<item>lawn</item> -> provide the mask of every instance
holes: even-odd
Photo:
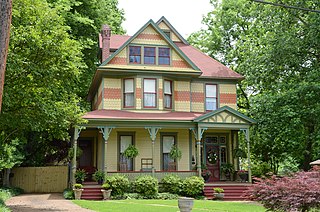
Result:
[[[168,212],[172,211],[173,212],[179,211],[178,204],[178,200],[121,200],[99,201],[74,200],[73,202],[78,205],[84,208],[90,209],[96,211],[107,211],[118,212],[123,211],[130,210],[130,212],[160,212],[164,211]],[[222,201],[200,200],[195,200],[194,206],[192,212],[208,211],[241,212],[248,212],[246,211],[254,212],[267,211],[264,207],[252,202],[230,202]]]

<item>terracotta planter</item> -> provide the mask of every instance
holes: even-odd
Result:
[[[215,199],[220,200],[222,200],[224,197],[224,193],[214,193],[214,195]]]
[[[110,199],[111,195],[112,189],[107,190],[103,189],[101,189],[101,191],[103,195],[103,199],[106,200]]]
[[[73,189],[75,198],[76,200],[80,200],[81,198],[82,193],[84,189]]]
[[[181,212],[191,212],[191,211],[193,207],[194,202],[194,198],[182,197],[181,196],[178,200],[178,204],[180,211]]]

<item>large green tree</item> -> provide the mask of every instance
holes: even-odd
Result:
[[[188,39],[209,53],[207,54],[218,59],[246,77],[246,79],[239,86],[240,101],[238,107],[244,109],[248,115],[252,115],[258,122],[254,129],[252,142],[254,157],[271,164],[276,172],[277,165],[289,155],[294,157],[299,163],[301,168],[308,169],[310,161],[319,157],[320,133],[320,120],[316,118],[320,113],[320,65],[320,32],[319,28],[320,14],[263,4],[245,0],[224,0],[220,1],[212,0],[211,2],[215,9],[202,20],[209,28],[195,33]],[[285,0],[281,3],[305,8],[320,9],[320,2],[314,0],[298,2],[291,0]]]

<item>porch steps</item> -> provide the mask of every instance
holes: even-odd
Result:
[[[83,189],[84,189],[81,196],[81,199],[88,200],[101,200],[103,199],[103,195],[101,191],[101,185],[95,182],[84,182],[83,185]]]
[[[213,188],[217,188],[218,187],[224,189],[224,200],[231,201],[243,201],[248,200],[243,196],[245,191],[252,185],[250,184],[206,184],[204,190],[204,194],[206,198],[210,199],[214,199],[213,193]]]

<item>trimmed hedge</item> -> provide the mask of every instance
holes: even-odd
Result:
[[[113,175],[115,176],[107,177],[106,180],[106,184],[107,182],[110,186],[112,190],[111,196],[117,196],[122,195],[126,192],[128,192],[130,183],[127,177],[123,175]]]
[[[151,176],[147,175],[143,176],[141,176],[136,179],[133,183],[133,187],[135,192],[140,194],[143,196],[149,197],[154,196],[158,194],[158,180],[155,178]]]
[[[173,194],[177,194],[181,193],[182,182],[181,178],[177,175],[169,174],[171,175],[166,175],[161,181],[161,188],[163,192],[167,192]]]
[[[192,176],[193,177],[189,177],[184,180],[182,186],[182,194],[187,196],[190,197],[196,197],[202,194],[203,193],[204,185],[205,185],[204,181],[202,177]]]

